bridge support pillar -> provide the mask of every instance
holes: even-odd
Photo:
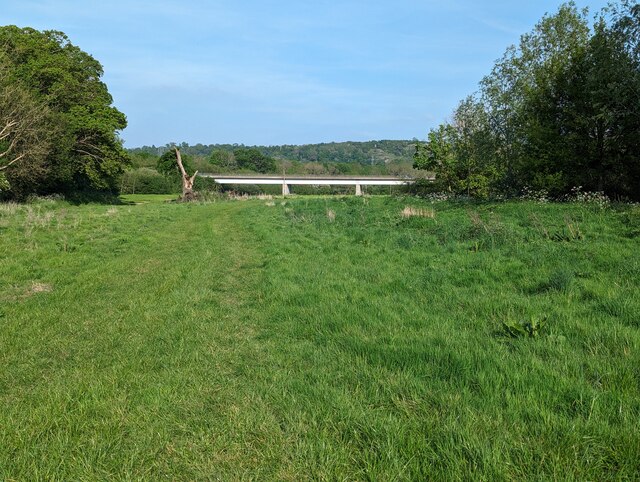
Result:
[[[283,182],[282,189],[282,195],[285,196],[290,194],[290,190],[288,184],[285,182]]]
[[[356,184],[355,189],[355,195],[358,196],[362,196],[363,194],[362,189],[360,184]]]

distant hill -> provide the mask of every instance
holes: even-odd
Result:
[[[279,160],[297,161],[304,163],[310,162],[327,163],[358,163],[364,165],[380,165],[412,163],[416,140],[381,140],[379,141],[353,142],[337,142],[301,145],[261,146],[247,146],[240,144],[212,144],[208,145],[198,144],[192,146],[185,143],[180,144],[179,147],[183,153],[195,156],[209,157],[214,150],[232,151],[239,148],[246,147],[256,148],[264,154]],[[158,147],[154,146],[146,146],[129,149],[130,153],[160,155],[172,146],[170,145]]]

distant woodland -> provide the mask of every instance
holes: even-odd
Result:
[[[294,171],[305,170],[302,164],[312,164],[305,169],[313,171],[337,169],[344,172],[370,170],[376,171],[395,170],[406,168],[412,164],[416,144],[416,140],[381,140],[364,142],[339,142],[299,145],[261,146],[247,146],[240,144],[199,144],[191,145],[183,143],[177,145],[182,153],[195,158],[208,159],[211,165],[205,170],[219,169],[226,170],[238,168],[230,157],[250,151],[257,151],[261,154],[276,161],[277,165]],[[146,146],[127,150],[138,164],[144,163],[143,159],[153,156],[159,157],[176,144],[170,144],[163,146]],[[352,166],[344,166],[331,169],[333,164],[352,164]]]
[[[175,147],[179,148],[188,171],[224,173],[278,173],[310,175],[416,175],[413,158],[416,151],[416,141],[394,140],[380,140],[382,141],[329,143],[301,145],[263,146],[248,146],[237,144],[190,145],[186,143],[158,146],[145,146],[128,150],[133,168],[122,178],[121,189],[125,192],[163,192],[177,189],[177,179],[174,173]],[[207,188],[207,180],[199,179],[200,188]]]

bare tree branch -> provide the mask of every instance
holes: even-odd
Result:
[[[7,164],[2,166],[0,166],[0,172],[3,171],[7,169],[12,165],[16,163],[26,156],[24,155],[26,154],[21,154],[21,155],[17,157],[12,160]]]
[[[48,151],[51,132],[46,123],[50,112],[47,106],[35,100],[27,91],[7,76],[5,67],[0,56],[0,139],[2,150],[0,154],[0,172],[5,171],[20,162],[32,163],[38,161],[44,157]]]
[[[183,165],[180,152],[178,148],[174,147],[175,151],[179,168],[180,171],[183,178],[188,177]]]
[[[182,201],[192,201],[195,197],[193,190],[193,187],[198,171],[197,171],[191,176],[188,175],[184,167],[179,149],[175,146],[175,150],[177,162],[182,178]]]

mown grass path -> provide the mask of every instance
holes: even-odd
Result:
[[[418,200],[333,198],[180,205],[74,206],[43,203],[0,210],[0,479],[119,479],[326,479],[607,479],[634,478],[640,471],[640,269],[637,213],[630,208],[600,210],[589,206],[510,203],[491,205],[428,204]],[[538,338],[508,338],[501,322],[545,317],[549,326]],[[407,203],[434,213],[434,217],[403,218],[400,213]]]
[[[250,452],[242,427],[233,422],[235,416],[244,420],[248,394],[238,370],[244,370],[254,331],[248,300],[255,290],[256,276],[243,268],[258,254],[240,225],[231,220],[241,205],[228,205],[219,210],[201,206],[163,206],[143,207],[42,209],[35,222],[26,214],[22,226],[6,235],[2,256],[3,305],[1,343],[0,477],[18,478],[87,478],[180,476],[185,479],[226,474],[241,467],[260,467],[257,454],[245,459]],[[46,222],[47,212],[55,216]]]

